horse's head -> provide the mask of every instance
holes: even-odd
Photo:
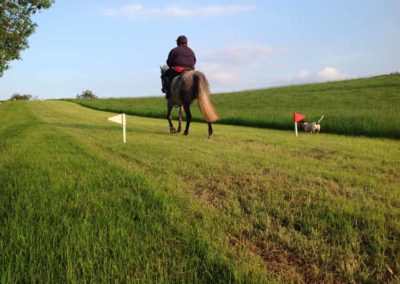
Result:
[[[169,69],[168,66],[164,65],[165,66],[160,66],[161,75],[162,87],[161,91],[164,93],[166,93],[167,88],[168,84],[168,79],[165,75],[164,77],[166,71]]]

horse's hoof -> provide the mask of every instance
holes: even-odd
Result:
[[[181,128],[178,128],[177,131],[177,133],[180,133],[181,132]]]
[[[183,134],[185,136],[187,136],[189,134],[186,130]]]
[[[176,133],[176,129],[174,128],[170,128],[170,133],[172,134]]]

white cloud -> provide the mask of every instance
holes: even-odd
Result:
[[[206,56],[205,60],[208,62],[217,62],[222,63],[228,65],[239,65],[243,67],[243,65],[250,65],[267,59],[272,50],[269,46],[258,44],[246,44],[242,45],[234,46],[229,46],[215,51]]]
[[[350,77],[340,72],[339,70],[332,67],[326,67],[321,70],[316,72],[312,72],[305,70],[301,70],[296,76],[288,78],[290,79],[288,80],[296,83],[317,82],[330,81],[335,80],[339,80],[347,78],[349,78]]]
[[[309,72],[306,70],[301,70],[299,73],[298,78],[301,79],[305,79],[310,76],[310,72]]]
[[[120,16],[118,15],[125,16],[131,18],[137,18],[142,19],[158,17],[194,17],[198,16],[207,17],[213,17],[230,15],[234,15],[254,10],[256,7],[252,5],[242,6],[244,5],[232,5],[220,6],[216,5],[200,7],[192,7],[176,5],[173,5],[160,8],[148,8],[143,6],[139,4],[133,4],[118,8],[107,8],[103,9],[103,15],[110,17]]]
[[[234,84],[238,84],[240,81],[240,77],[237,72],[236,68],[229,68],[229,67],[219,63],[205,63],[200,66],[201,70],[205,73],[209,80],[220,85]]]
[[[234,46],[228,46],[211,52],[204,56],[202,63],[199,67],[207,76],[212,84],[223,90],[226,89],[230,89],[245,88],[250,86],[249,84],[260,74],[274,49],[268,46],[256,43],[252,44],[246,44]]]
[[[122,13],[124,15],[128,16],[132,16],[137,15],[141,13],[143,13],[144,9],[143,6],[139,5],[129,5],[120,9],[120,11],[116,10],[116,16],[119,12]]]
[[[322,80],[334,80],[342,78],[344,76],[338,70],[332,67],[326,67],[317,73],[317,77],[321,79]]]

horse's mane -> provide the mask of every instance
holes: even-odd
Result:
[[[162,65],[164,66],[160,66],[161,72],[163,73],[169,69],[170,68],[166,65]]]

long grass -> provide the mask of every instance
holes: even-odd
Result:
[[[315,84],[292,86],[214,95],[213,100],[222,119],[219,123],[278,129],[292,130],[294,128],[292,118],[294,112],[299,112],[307,115],[307,120],[314,121],[325,115],[322,125],[322,132],[340,134],[363,136],[400,138],[400,75],[387,75],[370,78]],[[88,100],[73,100],[80,104],[94,109],[117,112],[124,112],[128,114],[160,118],[165,117],[166,109],[166,103],[164,98],[143,98],[139,99],[110,99]],[[198,121],[202,121],[201,114],[195,109],[193,118]]]
[[[91,110],[68,102],[49,101],[45,102],[17,102],[2,104],[0,110],[0,274],[1,282],[73,282],[80,281],[103,282],[107,281],[132,282],[264,283],[272,281],[283,282],[400,282],[400,144],[397,140],[360,138],[322,134],[317,136],[301,134],[297,139],[291,132],[231,126],[216,125],[214,139],[207,139],[206,123],[193,123],[189,137],[171,135],[164,120],[128,116],[127,144],[123,145],[121,127],[106,120],[113,114]]]

